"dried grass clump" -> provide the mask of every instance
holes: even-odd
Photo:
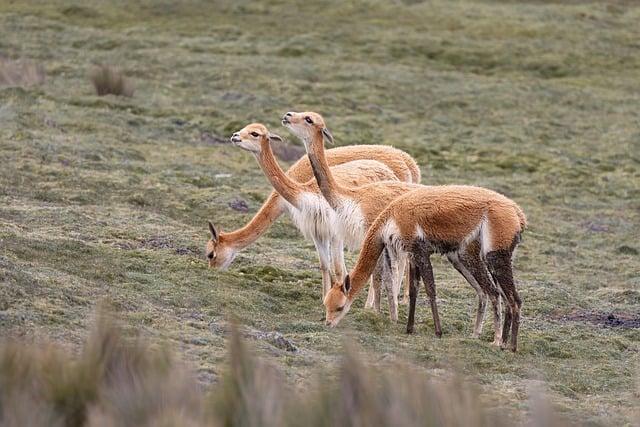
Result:
[[[43,66],[32,61],[23,59],[13,60],[0,56],[0,86],[16,87],[14,86],[24,87],[35,86],[44,83],[45,79],[45,71]]]
[[[74,358],[54,347],[37,348],[15,343],[0,345],[0,426],[249,426],[402,426],[500,426],[513,424],[513,420],[500,410],[489,411],[480,403],[476,388],[459,380],[432,381],[420,370],[406,366],[381,369],[367,366],[355,350],[347,350],[339,366],[337,379],[322,372],[323,377],[307,390],[292,389],[278,370],[253,355],[235,329],[231,335],[229,365],[221,380],[208,392],[196,383],[195,378],[165,350],[154,349],[139,340],[128,338],[103,315],[79,356]],[[539,425],[562,425],[548,404],[532,404],[532,420]]]
[[[90,74],[90,78],[97,94],[97,95],[102,96],[110,94],[129,97],[133,96],[134,88],[130,80],[125,77],[119,69],[106,65],[100,65],[91,70]]]
[[[31,347],[17,343],[0,344],[0,426],[105,426],[178,425],[181,423],[165,424],[170,420],[183,419],[183,425],[204,425],[201,391],[196,382],[166,351],[150,349],[148,345],[133,339],[126,339],[122,333],[107,317],[103,316],[77,358],[70,357],[67,353],[53,347]]]

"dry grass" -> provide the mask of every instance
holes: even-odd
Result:
[[[134,87],[130,80],[125,77],[119,69],[106,65],[100,65],[91,70],[90,74],[90,78],[98,96],[104,96],[110,94],[121,96],[132,97],[134,92]]]
[[[2,57],[0,57],[0,87],[5,86],[9,87],[16,86],[26,87],[39,85],[45,82],[45,71],[43,66],[33,61],[24,59],[14,60]]]
[[[7,426],[84,426],[139,426],[143,425],[220,426],[281,426],[285,425],[330,426],[440,425],[461,426],[510,425],[505,413],[487,411],[479,400],[477,390],[459,379],[438,381],[429,380],[423,371],[409,366],[395,366],[381,371],[366,364],[356,351],[348,349],[337,369],[338,379],[331,376],[336,369],[323,372],[323,377],[304,392],[293,389],[277,369],[252,354],[236,329],[231,335],[228,370],[221,382],[208,391],[199,386],[193,376],[168,351],[125,334],[106,316],[102,315],[79,356],[73,357],[57,347],[27,345],[18,342],[4,343],[0,351],[0,425]],[[540,399],[534,406],[533,419],[548,425],[562,424],[547,403]]]

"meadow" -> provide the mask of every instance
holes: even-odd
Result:
[[[257,352],[285,374],[287,385],[303,388],[318,375],[335,378],[347,344],[361,349],[376,376],[407,362],[431,378],[449,378],[455,372],[477,386],[484,406],[509,413],[514,421],[527,420],[532,392],[541,388],[557,412],[579,424],[608,425],[639,422],[640,285],[640,6],[633,2],[323,0],[316,2],[274,0],[262,1],[77,1],[0,1],[0,231],[0,338],[30,343],[52,341],[76,354],[85,343],[98,303],[108,304],[122,323],[152,342],[163,342],[196,371],[200,384],[216,386],[224,376],[230,320],[234,319]],[[284,216],[254,245],[240,253],[227,272],[208,269],[204,254],[208,219],[226,231],[246,224],[271,190],[252,156],[227,143],[229,135],[250,122],[261,121],[285,138],[283,167],[304,151],[278,122],[284,111],[313,110],[322,113],[338,144],[389,144],[409,152],[421,166],[423,184],[479,184],[506,194],[524,208],[530,225],[516,254],[515,270],[523,305],[518,354],[493,348],[489,321],[480,340],[470,338],[476,295],[445,260],[433,259],[444,336],[436,340],[424,293],[420,292],[415,335],[404,334],[405,306],[398,324],[363,309],[364,294],[337,329],[327,329],[321,321],[320,275],[313,245],[303,239]],[[90,80],[91,69],[103,63],[119,68],[133,86],[133,96],[97,96]],[[8,63],[25,59],[37,64],[29,72],[1,73]]]

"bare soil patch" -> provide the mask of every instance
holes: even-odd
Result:
[[[585,322],[600,325],[606,327],[627,329],[640,328],[640,313],[629,313],[619,312],[615,313],[611,312],[602,312],[583,310],[575,310],[569,313],[552,316],[558,320],[563,321]]]

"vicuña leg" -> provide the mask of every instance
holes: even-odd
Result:
[[[414,263],[409,263],[409,279],[407,283],[407,287],[409,290],[409,310],[407,322],[407,328],[406,330],[407,334],[412,334],[414,331],[415,315],[416,304],[419,282],[419,273],[417,267],[412,264]]]
[[[322,276],[323,290],[322,295],[322,299],[324,302],[324,297],[331,287],[335,277],[332,273],[331,264],[331,250],[329,241],[320,240],[314,238],[314,242],[319,259]]]
[[[517,351],[517,337],[519,329],[521,307],[522,303],[514,283],[511,259],[512,251],[503,250],[489,252],[486,257],[488,267],[496,283],[498,283],[506,300],[507,308],[505,311],[505,315],[502,338],[503,340],[503,347],[508,346],[513,352]]]
[[[403,254],[400,259],[399,266],[399,273],[401,276],[398,282],[401,287],[404,280],[403,297],[399,304],[404,305],[409,304],[410,292],[410,266],[408,256],[407,254]]]
[[[397,283],[398,277],[398,269],[397,258],[393,252],[386,247],[382,252],[381,258],[384,258],[383,278],[382,280],[385,286],[387,293],[387,299],[389,302],[389,316],[394,322],[398,322],[398,287]]]
[[[399,290],[398,279],[398,258],[394,251],[387,247],[383,251],[382,255],[384,258],[384,278],[383,280],[385,284],[389,306],[389,313],[392,321],[397,322],[398,318],[398,294]]]
[[[344,259],[344,242],[340,239],[334,239],[331,243],[331,258],[333,269],[333,273],[338,281],[342,282],[347,271],[346,266]]]
[[[500,294],[498,286],[493,280],[488,272],[487,267],[481,256],[480,249],[480,244],[473,241],[459,257],[460,261],[464,267],[473,277],[482,290],[488,297],[491,303],[493,315],[494,331],[494,339],[493,344],[499,346],[502,344],[502,307]]]
[[[483,324],[486,310],[487,296],[484,291],[471,272],[465,265],[461,258],[457,253],[455,253],[446,255],[448,259],[454,267],[466,280],[474,289],[476,291],[477,295],[478,304],[472,337],[477,338],[479,337],[482,331]]]
[[[430,261],[431,251],[421,242],[417,242],[412,246],[413,257],[413,261],[417,267],[425,287],[429,300],[433,318],[435,329],[435,333],[437,337],[441,337],[442,331],[437,307],[435,283],[433,273],[432,266]]]
[[[366,302],[365,303],[365,309],[374,308],[378,312],[380,312],[381,285],[384,281],[383,277],[384,271],[384,259],[381,255],[377,262],[371,279]]]

